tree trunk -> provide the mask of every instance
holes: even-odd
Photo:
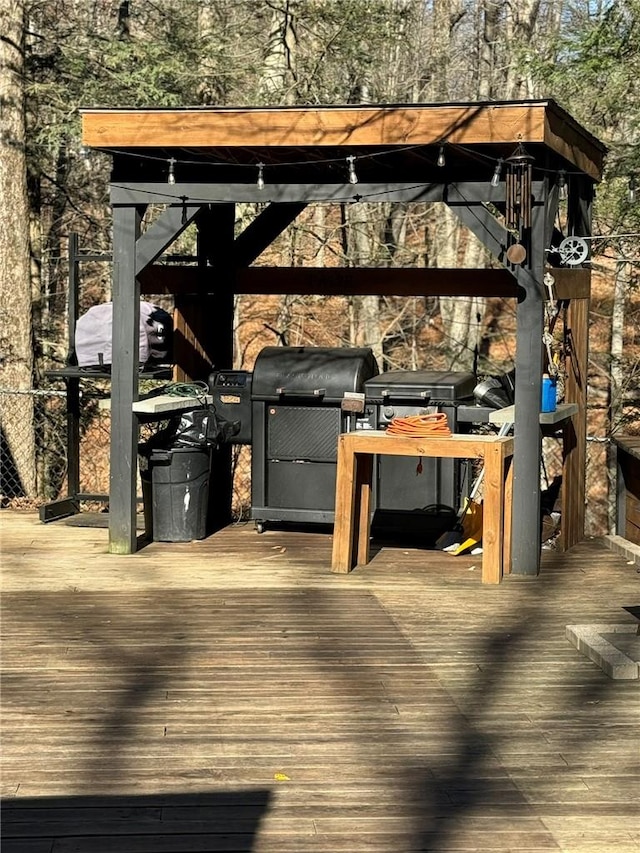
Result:
[[[506,43],[511,46],[509,53],[511,57],[507,72],[506,89],[506,96],[515,99],[525,99],[534,97],[534,86],[531,76],[517,59],[518,51],[531,43],[533,31],[540,7],[540,0],[514,0],[508,4]]]
[[[432,96],[437,100],[447,100],[449,96],[448,82],[450,78],[453,30],[464,14],[464,5],[458,0],[436,0],[433,9],[433,50],[431,69],[431,84]],[[448,365],[451,369],[465,369],[473,360],[473,350],[469,351],[468,346],[471,309],[469,301],[454,297],[440,297],[440,308],[445,339],[444,348]],[[429,230],[431,239],[430,266],[455,269],[458,265],[461,228],[458,219],[446,204],[439,203],[432,206],[432,226]]]
[[[449,350],[449,366],[455,370],[476,372],[482,337],[483,321],[486,309],[486,298],[474,297],[465,298],[458,297],[454,298],[441,298],[441,310],[447,314],[450,333]],[[476,269],[486,267],[486,251],[480,242],[470,234],[465,249],[463,267]]]
[[[459,0],[433,0],[433,24],[432,51],[430,63],[430,88],[433,96],[437,101],[445,101],[449,99],[450,76],[449,71],[451,63],[451,46],[453,29],[463,16],[465,12],[464,4]]]
[[[375,237],[373,232],[374,226],[372,206],[361,202],[346,206],[345,211],[347,234],[347,261],[349,266],[356,267],[373,266],[375,258]],[[379,365],[383,369],[383,348],[380,330],[379,297],[374,295],[351,297],[353,322],[352,343],[359,346],[370,346]]]
[[[198,4],[197,15],[197,26],[200,43],[206,45],[211,38],[214,30],[214,11],[211,5],[207,4]],[[216,99],[215,94],[211,86],[211,82],[207,74],[207,68],[205,60],[205,52],[203,52],[202,59],[200,63],[200,81],[197,88],[197,94],[198,102],[203,105],[216,104]]]
[[[0,388],[21,392],[6,398],[1,412],[2,448],[2,466],[13,463],[18,482],[14,484],[15,494],[35,499],[37,491],[35,457],[33,397],[28,393],[32,388],[33,358],[31,285],[29,239],[29,211],[26,180],[24,80],[24,4],[22,0],[5,0],[0,16],[0,94],[1,135],[0,140],[0,243],[0,304],[3,320],[0,335],[0,347],[3,357],[0,367]]]
[[[273,10],[260,83],[260,96],[266,104],[294,104],[296,100],[295,83],[295,57],[297,42],[295,27],[295,0],[284,0],[282,7],[273,6]]]
[[[619,260],[616,265],[611,326],[610,361],[610,416],[610,433],[615,434],[623,420],[624,409],[625,373],[623,362],[623,351],[625,316],[625,308],[628,286],[627,270],[629,264],[624,260]],[[616,471],[615,450],[611,444],[608,447],[608,499],[607,503],[609,532],[616,532]]]
[[[458,254],[460,234],[460,224],[456,216],[447,205],[440,203],[433,205],[436,209],[434,226],[432,230],[432,240],[431,265],[437,268],[454,268],[458,266]],[[468,319],[468,311],[464,300],[457,297],[448,297],[440,296],[439,301],[445,339],[443,348],[450,369],[458,368],[457,360],[466,349],[469,329],[464,318]]]
[[[483,20],[480,26],[481,30],[479,55],[478,84],[478,97],[482,100],[488,100],[494,96],[498,74],[496,58],[496,47],[498,43],[498,22],[501,8],[503,4],[502,0],[484,0],[482,7]]]

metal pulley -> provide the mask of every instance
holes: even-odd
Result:
[[[587,259],[589,250],[587,241],[581,237],[571,236],[563,239],[559,246],[558,250],[562,263],[569,266],[576,266],[582,264]]]

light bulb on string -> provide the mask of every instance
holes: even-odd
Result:
[[[349,176],[349,183],[353,185],[357,184],[359,179],[356,173],[355,166],[355,159],[356,159],[354,155],[349,155],[346,159],[348,164]]]
[[[444,145],[440,145],[437,161],[437,166],[443,168],[446,164],[445,148]]]
[[[175,185],[176,181],[175,176],[175,166],[176,160],[172,157],[168,159],[168,174],[167,183],[170,185]]]
[[[636,194],[637,186],[635,176],[631,175],[629,179],[628,186],[628,200],[630,204],[634,204],[636,201]]]
[[[494,172],[490,182],[492,187],[498,187],[499,185],[504,161],[503,158],[499,158],[496,164]]]
[[[257,164],[258,172],[257,180],[256,185],[258,190],[260,191],[264,190],[265,186],[264,175],[264,163],[261,162]]]
[[[566,200],[568,197],[566,174],[566,170],[560,170],[558,173],[558,178],[557,183],[559,192],[557,197],[561,200]]]

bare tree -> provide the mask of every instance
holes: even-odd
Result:
[[[508,11],[506,19],[506,41],[511,47],[506,83],[506,96],[512,98],[532,98],[534,93],[534,83],[525,63],[518,61],[518,50],[530,44],[540,7],[540,0],[511,0],[507,3]]]
[[[295,26],[296,0],[284,0],[282,6],[273,6],[259,90],[260,98],[266,103],[274,104],[278,103],[289,104],[295,103],[295,63],[297,40]]]
[[[504,0],[483,0],[479,7],[481,18],[479,22],[480,40],[478,72],[478,95],[481,100],[488,100],[495,96],[496,84],[499,72],[496,59],[496,50],[499,34],[499,21],[501,8]]]
[[[33,367],[32,308],[29,239],[29,210],[26,179],[24,77],[24,3],[20,0],[7,0],[0,10],[0,111],[2,118],[0,141],[0,250],[0,306],[3,320],[0,335],[0,387],[18,392],[31,391]],[[0,414],[3,444],[1,464],[6,464],[5,452],[10,454],[24,495],[31,498],[36,496],[36,477],[33,397],[26,392],[15,396]]]
[[[453,37],[455,28],[465,13],[465,5],[457,0],[433,0],[433,51],[431,59],[431,96],[436,100],[447,100],[449,93],[449,84]],[[450,297],[440,297],[440,305],[443,328],[445,338],[444,347],[449,365],[461,369],[468,368],[473,361],[473,351],[468,345],[472,313],[470,301]],[[439,203],[432,206],[429,233],[431,251],[429,255],[431,265],[436,267],[453,268],[458,266],[461,241],[461,226],[456,216],[447,205]],[[446,157],[446,140],[443,140],[442,156]]]
[[[609,420],[611,433],[615,434],[624,423],[625,395],[628,379],[625,368],[623,351],[624,343],[626,308],[630,284],[630,263],[622,256],[616,262],[611,320],[609,404]],[[616,528],[616,471],[615,448],[608,444],[608,477],[609,481],[608,508],[609,531],[614,532]]]

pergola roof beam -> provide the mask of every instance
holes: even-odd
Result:
[[[255,157],[256,148],[271,147],[286,149],[293,156],[297,149],[311,146],[349,148],[360,146],[398,147],[436,145],[446,143],[469,146],[479,145],[542,144],[594,179],[600,180],[605,147],[552,100],[537,101],[370,106],[262,108],[88,109],[83,109],[83,144],[96,148],[137,150],[162,147],[210,150],[216,148],[249,149],[249,156]]]

